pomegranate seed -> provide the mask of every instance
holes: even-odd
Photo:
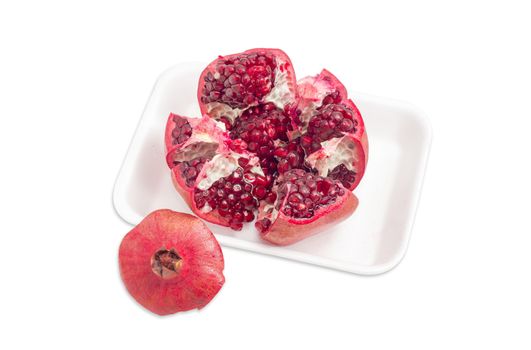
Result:
[[[264,186],[264,187],[268,185],[268,182],[266,178],[260,175],[257,175],[254,182],[254,185],[259,186]]]
[[[236,195],[237,195],[241,194],[242,190],[243,190],[241,185],[237,183],[238,184],[234,184],[232,188],[232,192]]]
[[[242,181],[243,175],[243,169],[240,168],[238,169],[232,173],[231,178],[231,182],[234,183],[239,183]]]
[[[310,188],[304,184],[303,184],[299,186],[299,191],[302,196],[307,197],[310,193]]]
[[[241,202],[245,204],[249,204],[251,203],[253,198],[249,193],[246,192],[242,194],[240,198]]]
[[[245,222],[250,222],[254,220],[254,216],[253,212],[252,212],[248,210],[245,210],[241,213],[243,214],[243,218]]]
[[[299,193],[293,193],[289,196],[288,201],[289,203],[293,205],[298,204],[296,203],[301,203],[304,199],[304,197]]]
[[[230,182],[226,182],[224,186],[225,191],[228,193],[230,193],[232,190],[232,183]]]
[[[277,194],[273,192],[269,192],[266,197],[265,199],[267,203],[271,204],[275,204],[274,203],[277,197]]]
[[[245,173],[244,176],[244,180],[249,183],[254,183],[256,179],[256,176],[254,174],[250,173]]]
[[[317,203],[320,201],[321,197],[321,196],[318,191],[317,193],[317,191],[315,191],[315,190],[310,193],[310,197],[309,198],[313,201]]]
[[[278,157],[283,158],[287,156],[288,152],[288,150],[284,148],[278,148],[276,149],[275,150],[274,155]]]
[[[248,145],[247,149],[252,152],[255,152],[257,150],[258,146],[259,145],[255,142],[250,142]]]
[[[243,213],[240,211],[235,211],[232,216],[233,220],[237,221],[238,222],[242,222],[243,220]]]
[[[242,157],[238,159],[238,164],[243,168],[244,168],[248,165],[249,161],[249,159],[247,158]]]
[[[271,225],[271,220],[267,218],[263,218],[263,219],[256,222],[255,225],[255,226],[259,232],[263,232],[268,229]]]
[[[230,145],[231,149],[237,152],[243,152],[248,149],[248,145],[247,142],[237,139],[239,140],[234,140]]]
[[[224,199],[220,202],[219,207],[221,209],[225,209],[225,210],[229,208],[229,203]]]
[[[261,200],[261,199],[265,198],[266,194],[266,188],[261,186],[257,186],[253,192],[253,193],[257,198]]]
[[[235,195],[231,193],[231,194],[228,195],[227,198],[228,203],[232,206],[236,203],[237,199]]]

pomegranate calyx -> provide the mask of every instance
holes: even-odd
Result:
[[[152,270],[155,274],[163,279],[168,279],[175,278],[178,274],[181,268],[183,262],[181,257],[177,253],[174,248],[169,249],[161,248],[152,256],[151,261],[151,266]]]

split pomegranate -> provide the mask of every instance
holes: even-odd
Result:
[[[225,283],[223,274],[224,262],[222,252],[218,243],[208,227],[200,220],[192,215],[165,210],[159,210],[150,214],[125,236],[119,248],[119,266],[122,279],[127,289],[134,299],[147,309],[159,315],[166,315],[203,307],[211,301]]]
[[[363,176],[367,160],[368,146],[364,123],[358,108],[349,98],[345,86],[326,69],[316,76],[303,78],[297,83],[291,61],[283,51],[276,49],[254,49],[237,54],[222,56],[210,63],[200,76],[198,88],[198,99],[203,117],[189,118],[173,114],[169,117],[166,129],[167,162],[172,171],[172,177],[176,188],[197,215],[211,222],[240,230],[244,223],[259,218],[256,224],[262,238],[276,244],[290,244],[343,219],[353,212],[358,203],[351,191],[355,189]]]

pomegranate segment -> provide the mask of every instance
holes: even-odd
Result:
[[[224,154],[218,154],[203,164],[193,183],[186,190],[190,205],[195,214],[209,221],[225,226],[229,226],[235,230],[240,230],[245,222],[252,221],[259,206],[259,200],[263,198],[269,187],[269,182],[260,170],[259,158],[240,154],[229,151]],[[177,168],[174,168],[174,183],[183,183],[182,179],[177,172]],[[243,162],[247,165],[242,167]]]
[[[302,134],[300,144],[306,152],[306,164],[317,171],[318,175],[330,177],[341,181],[344,186],[351,191],[356,188],[364,174],[367,161],[368,144],[363,119],[357,107],[348,97],[346,89],[340,81],[327,70],[323,70],[318,76],[302,78],[297,85],[300,97],[298,106],[301,112],[293,121]]]
[[[357,206],[357,198],[349,191],[342,186],[341,182],[313,174],[301,169],[294,169],[287,172],[279,178],[279,183],[275,189],[278,193],[278,197],[274,204],[266,204],[262,206],[260,214],[255,226],[260,233],[262,238],[271,243],[279,245],[285,245],[294,243],[341,221],[350,216]]]
[[[348,95],[346,89],[340,81],[331,73],[324,68],[319,75],[306,77],[299,80],[297,84],[297,90],[299,97],[298,108],[301,112],[299,116],[294,120],[303,133],[305,132],[310,118],[314,115],[317,108],[331,103],[338,104],[346,100]]]
[[[206,114],[215,119],[224,121],[227,125],[231,125],[234,121],[246,108],[262,103],[270,102],[282,110],[295,107],[297,100],[296,77],[290,59],[283,51],[276,49],[252,49],[241,53],[225,56],[221,56],[210,64],[201,74],[198,87],[198,99],[202,114]]]
[[[134,299],[147,309],[159,315],[166,315],[174,313],[203,307],[211,301],[225,283],[223,274],[224,262],[222,252],[218,243],[208,227],[200,220],[192,215],[165,210],[159,210],[150,214],[125,236],[119,248],[119,264],[121,277],[128,291]]]

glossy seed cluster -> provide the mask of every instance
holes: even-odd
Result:
[[[324,178],[302,169],[291,169],[279,178],[278,192],[279,198],[275,205],[276,210],[281,211],[284,215],[299,219],[311,218],[319,208],[326,206],[335,202],[337,198],[345,194],[345,189],[341,187],[339,181],[328,178]],[[270,227],[272,223],[269,217],[265,217],[255,222],[255,226],[259,232],[264,232]],[[271,214],[272,210],[271,207],[266,214]]]
[[[271,91],[274,85],[276,63],[274,55],[264,52],[260,52],[249,54],[241,54],[235,57],[224,59],[220,59],[214,70],[207,73],[204,79],[201,98],[202,103],[220,102],[228,105],[234,108],[244,108],[257,102]]]
[[[342,183],[345,188],[349,188],[356,180],[356,174],[354,171],[350,170],[343,164],[338,164],[333,170],[329,171],[328,176],[329,177],[333,179],[338,180]]]
[[[186,184],[189,188],[193,186],[197,177],[205,163],[209,159],[205,157],[200,157],[189,160],[191,161],[176,162],[182,175],[185,179]]]
[[[339,181],[319,176],[305,171],[301,169],[295,169],[289,171],[285,174],[279,187],[280,204],[285,197],[287,200],[281,209],[284,214],[296,218],[309,218],[313,216],[315,211],[321,207],[334,203],[338,196],[343,196],[345,193],[345,189],[339,185]]]
[[[240,151],[246,150],[254,153],[260,158],[262,168],[266,173],[273,174],[276,169],[276,163],[273,158],[275,149],[275,141],[288,142],[287,132],[292,129],[291,120],[282,110],[278,108],[272,103],[266,103],[251,107],[244,111],[240,117],[236,118],[230,130],[230,137],[234,140],[233,147]]]
[[[268,194],[266,189],[269,185],[268,180],[264,177],[245,170],[243,168],[239,168],[228,176],[218,180],[207,190],[202,191],[196,188],[194,195],[196,206],[200,209],[207,205],[212,209],[217,209],[219,215],[229,219],[230,227],[237,230],[241,229],[243,222],[249,222],[253,220],[255,216],[254,212],[259,208],[259,201],[264,199],[269,202],[274,202],[276,195]]]
[[[321,148],[320,143],[331,139],[331,138],[340,137],[347,133],[352,133],[356,132],[357,122],[355,118],[354,113],[350,108],[342,104],[330,103],[332,104],[323,105],[319,110],[309,121],[306,134],[301,139],[302,146],[309,152],[313,152]]]
[[[279,147],[275,149],[274,155],[278,160],[277,169],[279,174],[282,174],[292,169],[303,168],[304,166],[305,153],[303,149],[300,145],[300,139],[296,139],[286,144]]]
[[[175,125],[172,131],[172,141],[173,145],[184,143],[186,141],[191,137],[192,133],[192,128],[187,120],[181,116],[175,115],[173,118]]]

